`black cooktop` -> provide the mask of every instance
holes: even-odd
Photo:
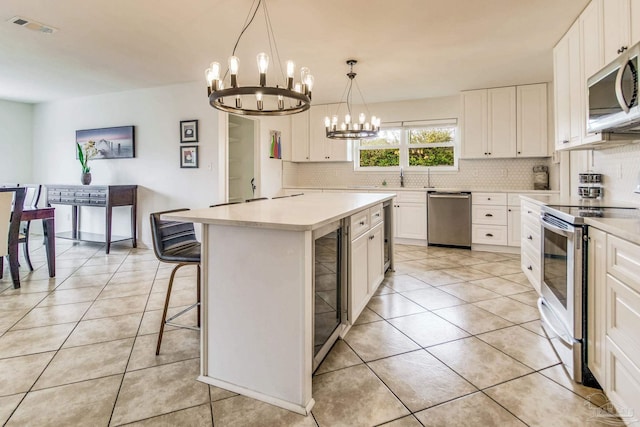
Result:
[[[629,207],[573,206],[562,206],[548,205],[542,207],[542,211],[572,224],[580,224],[584,223],[584,218],[621,218],[640,219],[640,209]]]

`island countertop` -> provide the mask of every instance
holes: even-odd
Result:
[[[396,193],[384,192],[378,193],[312,193],[299,196],[265,200],[207,208],[197,209],[162,215],[163,219],[209,224],[230,225],[274,229],[299,231],[314,230],[334,221],[393,198]]]

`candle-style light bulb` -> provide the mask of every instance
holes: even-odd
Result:
[[[260,92],[256,92],[257,107],[259,111],[263,109],[263,94]]]
[[[231,78],[231,86],[235,88],[235,87],[239,86],[237,84],[237,76],[239,68],[239,58],[235,56],[233,56],[229,58],[229,67]]]
[[[240,95],[236,95],[235,104],[237,109],[238,108],[242,108],[242,100]]]
[[[212,73],[213,80],[219,80],[220,78],[220,73],[221,67],[219,62],[213,62],[210,64],[210,68]]]
[[[343,130],[343,131],[347,129],[347,127],[345,123],[342,123],[341,126],[341,130]]]
[[[310,72],[309,68],[305,67],[301,67],[300,70],[300,79],[302,86],[302,88],[301,93],[302,93],[306,94],[308,90],[307,85],[306,86],[308,76]]]
[[[260,86],[265,86],[266,84],[266,73],[268,69],[269,62],[269,58],[267,54],[263,52],[262,52],[257,55],[257,60],[258,68],[260,76]]]
[[[365,122],[366,118],[365,114],[364,113],[360,113],[359,116],[359,123],[362,124]]]
[[[335,114],[332,118],[332,123],[333,125],[337,125],[338,121],[338,118]]]
[[[277,100],[278,98],[277,105],[278,103],[278,108],[279,110],[283,110],[284,108],[284,99],[282,95],[278,95]]]
[[[325,127],[328,128],[330,127],[331,123],[331,121],[329,117],[327,115],[324,120],[325,124]]]
[[[287,63],[287,77],[291,79],[295,78],[294,77],[295,69],[295,64],[292,60],[288,60]]]
[[[350,124],[351,120],[351,118],[350,114],[346,114],[345,117],[345,122],[346,124]]]
[[[296,83],[294,88],[295,92],[301,93],[301,85],[300,83]]]
[[[309,98],[311,99],[313,86],[314,84],[314,79],[313,75],[309,74],[308,74],[306,78],[306,82],[305,83],[307,87],[307,90]]]

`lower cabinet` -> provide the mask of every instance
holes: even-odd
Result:
[[[536,290],[540,295],[541,289],[541,271],[542,267],[541,250],[540,206],[526,201],[522,201],[520,213],[521,265],[522,270]]]
[[[593,263],[588,270],[588,302],[589,328],[587,337],[588,365],[616,410],[624,420],[631,415],[640,413],[640,334],[640,257],[640,246],[612,235],[590,227],[589,261]]]
[[[424,191],[420,192],[410,191],[398,191],[397,196],[394,200],[393,204],[394,208],[395,232],[395,238],[408,239],[427,240],[427,215],[426,194]]]
[[[384,223],[380,222],[368,230],[351,241],[349,268],[350,268],[350,289],[348,298],[349,322],[353,324],[367,304],[379,285],[384,280],[384,260],[383,251],[384,247],[383,236]]]

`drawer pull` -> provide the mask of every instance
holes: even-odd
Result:
[[[364,226],[365,224],[365,222],[364,221],[360,221],[359,224],[359,225]]]
[[[380,213],[376,213],[375,216],[376,217],[380,217]]]
[[[488,237],[494,237],[493,234],[489,233],[486,233],[485,236]]]
[[[528,209],[527,213],[530,214],[533,212],[529,210]]]
[[[530,235],[526,238],[529,240],[532,240],[532,235]]]
[[[528,270],[532,271],[533,269],[531,265],[530,264],[527,268]]]
[[[488,213],[484,215],[486,216],[484,217],[492,217],[494,216],[490,213]]]
[[[491,199],[492,198],[488,197],[487,200],[490,201]]]

